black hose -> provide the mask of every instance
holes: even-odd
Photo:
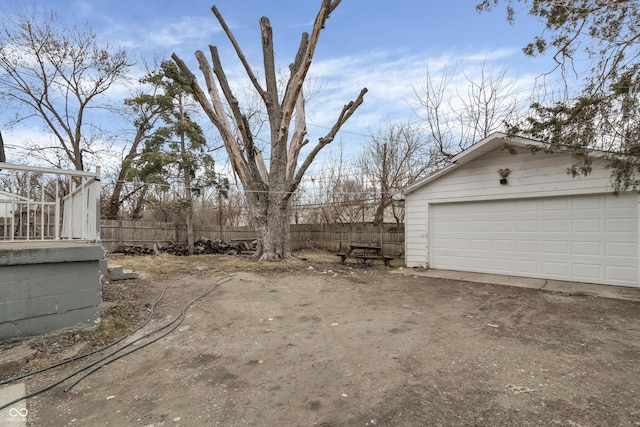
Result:
[[[90,365],[77,372],[78,373],[100,362],[105,360],[131,345],[147,337],[163,330],[173,325],[173,327],[165,333],[157,337],[152,340],[109,360],[93,369],[78,379],[66,388],[65,388],[64,392],[68,392],[70,390],[82,380],[103,367],[132,353],[158,341],[178,328],[184,319],[186,312],[194,303],[208,295],[215,290],[218,286],[231,280],[234,277],[226,277],[215,282],[213,286],[186,304],[182,309],[180,314],[172,321],[148,333],[136,340],[102,358]],[[71,377],[77,374],[75,372]]]
[[[64,360],[40,369],[0,381],[0,385],[6,384],[32,376],[69,363],[103,351],[115,345],[137,332],[149,323],[153,316],[156,305],[161,301],[167,289],[178,281],[187,276],[182,276],[171,281],[162,291],[160,295],[152,305],[148,318],[139,326],[125,335],[110,343],[86,353],[81,354]]]
[[[18,402],[35,396],[49,390],[73,377],[78,374],[92,367],[114,355],[133,344],[147,337],[165,329],[176,323],[170,330],[158,337],[146,343],[101,364],[78,379],[63,391],[67,392],[85,378],[105,366],[151,344],[166,336],[175,330],[181,324],[184,319],[186,311],[196,302],[213,292],[217,287],[233,279],[233,275],[217,280],[213,286],[187,303],[182,309],[180,314],[172,321],[167,324],[155,329],[141,337],[122,347],[70,374],[55,382],[35,391],[0,406],[0,411]],[[116,341],[117,343],[133,333],[133,331]],[[148,319],[145,324],[150,320]]]

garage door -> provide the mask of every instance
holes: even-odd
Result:
[[[439,204],[431,204],[429,214],[429,260],[432,268],[470,271],[637,287],[639,286],[638,207],[638,195],[626,194],[616,198],[611,195],[601,195]]]

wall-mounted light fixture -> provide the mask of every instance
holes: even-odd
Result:
[[[510,173],[510,169],[506,168],[507,169],[499,169],[498,172],[500,176],[501,177],[500,182],[501,185],[505,185],[509,182],[507,182],[507,177],[508,177]]]

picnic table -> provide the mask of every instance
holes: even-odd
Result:
[[[240,247],[244,246],[245,248],[239,252],[245,255],[251,255],[255,254],[255,250],[253,248],[253,242],[257,240],[255,237],[246,237],[242,238],[238,238],[230,239],[231,244]]]
[[[258,240],[254,237],[245,237],[243,238],[236,238],[230,239],[230,242],[248,242],[250,243],[256,240]]]
[[[354,258],[358,262],[365,264],[371,265],[374,260],[382,260],[385,266],[388,266],[390,261],[394,259],[393,258],[382,254],[382,247],[377,245],[365,244],[351,244],[349,248],[346,252],[340,252],[335,255],[341,258],[341,263],[345,263],[347,258]]]

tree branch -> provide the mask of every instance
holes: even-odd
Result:
[[[294,67],[296,73],[292,74],[286,88],[281,107],[282,117],[278,132],[281,135],[285,135],[288,130],[294,108],[311,63],[319,37],[321,31],[332,10],[339,4],[339,0],[334,0],[333,4],[330,0],[323,0],[322,5],[316,17],[311,35],[307,43],[304,36],[301,42],[301,49],[304,42],[306,46],[299,62],[299,67]]]
[[[230,28],[229,28],[224,19],[216,7],[217,6],[213,6],[211,10],[218,20],[222,28],[235,49],[236,53],[242,64],[250,80],[260,95],[263,99],[266,104],[267,102],[267,96],[264,90],[259,83],[258,80],[253,72],[246,59]]]
[[[216,46],[210,46],[211,55],[213,64],[213,71],[216,76],[226,100],[227,100],[233,117],[237,127],[238,133],[245,146],[249,168],[256,183],[267,184],[263,179],[263,175],[259,172],[262,166],[256,163],[260,161],[265,162],[254,156],[257,150],[253,142],[253,136],[251,132],[247,118],[241,111],[238,103],[229,84],[218,54]]]
[[[309,33],[304,32],[301,37],[300,43],[294,62],[290,66],[290,70],[292,76],[297,73],[300,66],[305,53],[308,47],[309,39]]]
[[[294,129],[294,133],[292,137],[288,153],[287,162],[286,179],[289,180],[293,177],[297,164],[298,158],[301,148],[309,142],[307,139],[304,139],[307,132],[306,127],[306,120],[305,105],[303,91],[301,90],[296,104],[296,108]]]
[[[222,92],[229,105],[236,124],[238,128],[238,132],[246,147],[247,146],[253,145],[252,136],[251,132],[248,126],[244,126],[247,122],[243,119],[243,115],[240,109],[239,104],[232,91],[220,60],[216,46],[210,46],[210,50],[213,66],[213,72],[216,76],[222,90]]]
[[[172,58],[188,81],[193,91],[194,98],[198,101],[204,111],[219,131],[223,140],[234,169],[240,178],[243,184],[248,183],[249,168],[247,163],[227,122],[223,119],[224,115],[220,115],[217,113],[224,114],[224,108],[217,91],[211,70],[201,51],[196,55],[207,84],[208,89],[215,106],[211,105],[205,94],[200,87],[195,76],[181,59],[173,52]]]
[[[262,37],[263,60],[265,73],[266,85],[266,98],[264,95],[263,97],[269,116],[275,119],[279,118],[280,110],[278,99],[278,89],[275,69],[274,48],[273,43],[272,28],[267,17],[262,17],[260,22]]]
[[[343,107],[341,114],[325,137],[320,138],[317,144],[308,155],[296,174],[295,179],[289,184],[288,194],[291,194],[298,186],[307,170],[314,160],[316,156],[322,148],[331,143],[342,126],[353,114],[359,106],[363,103],[367,88],[363,88],[355,101],[352,101]]]

